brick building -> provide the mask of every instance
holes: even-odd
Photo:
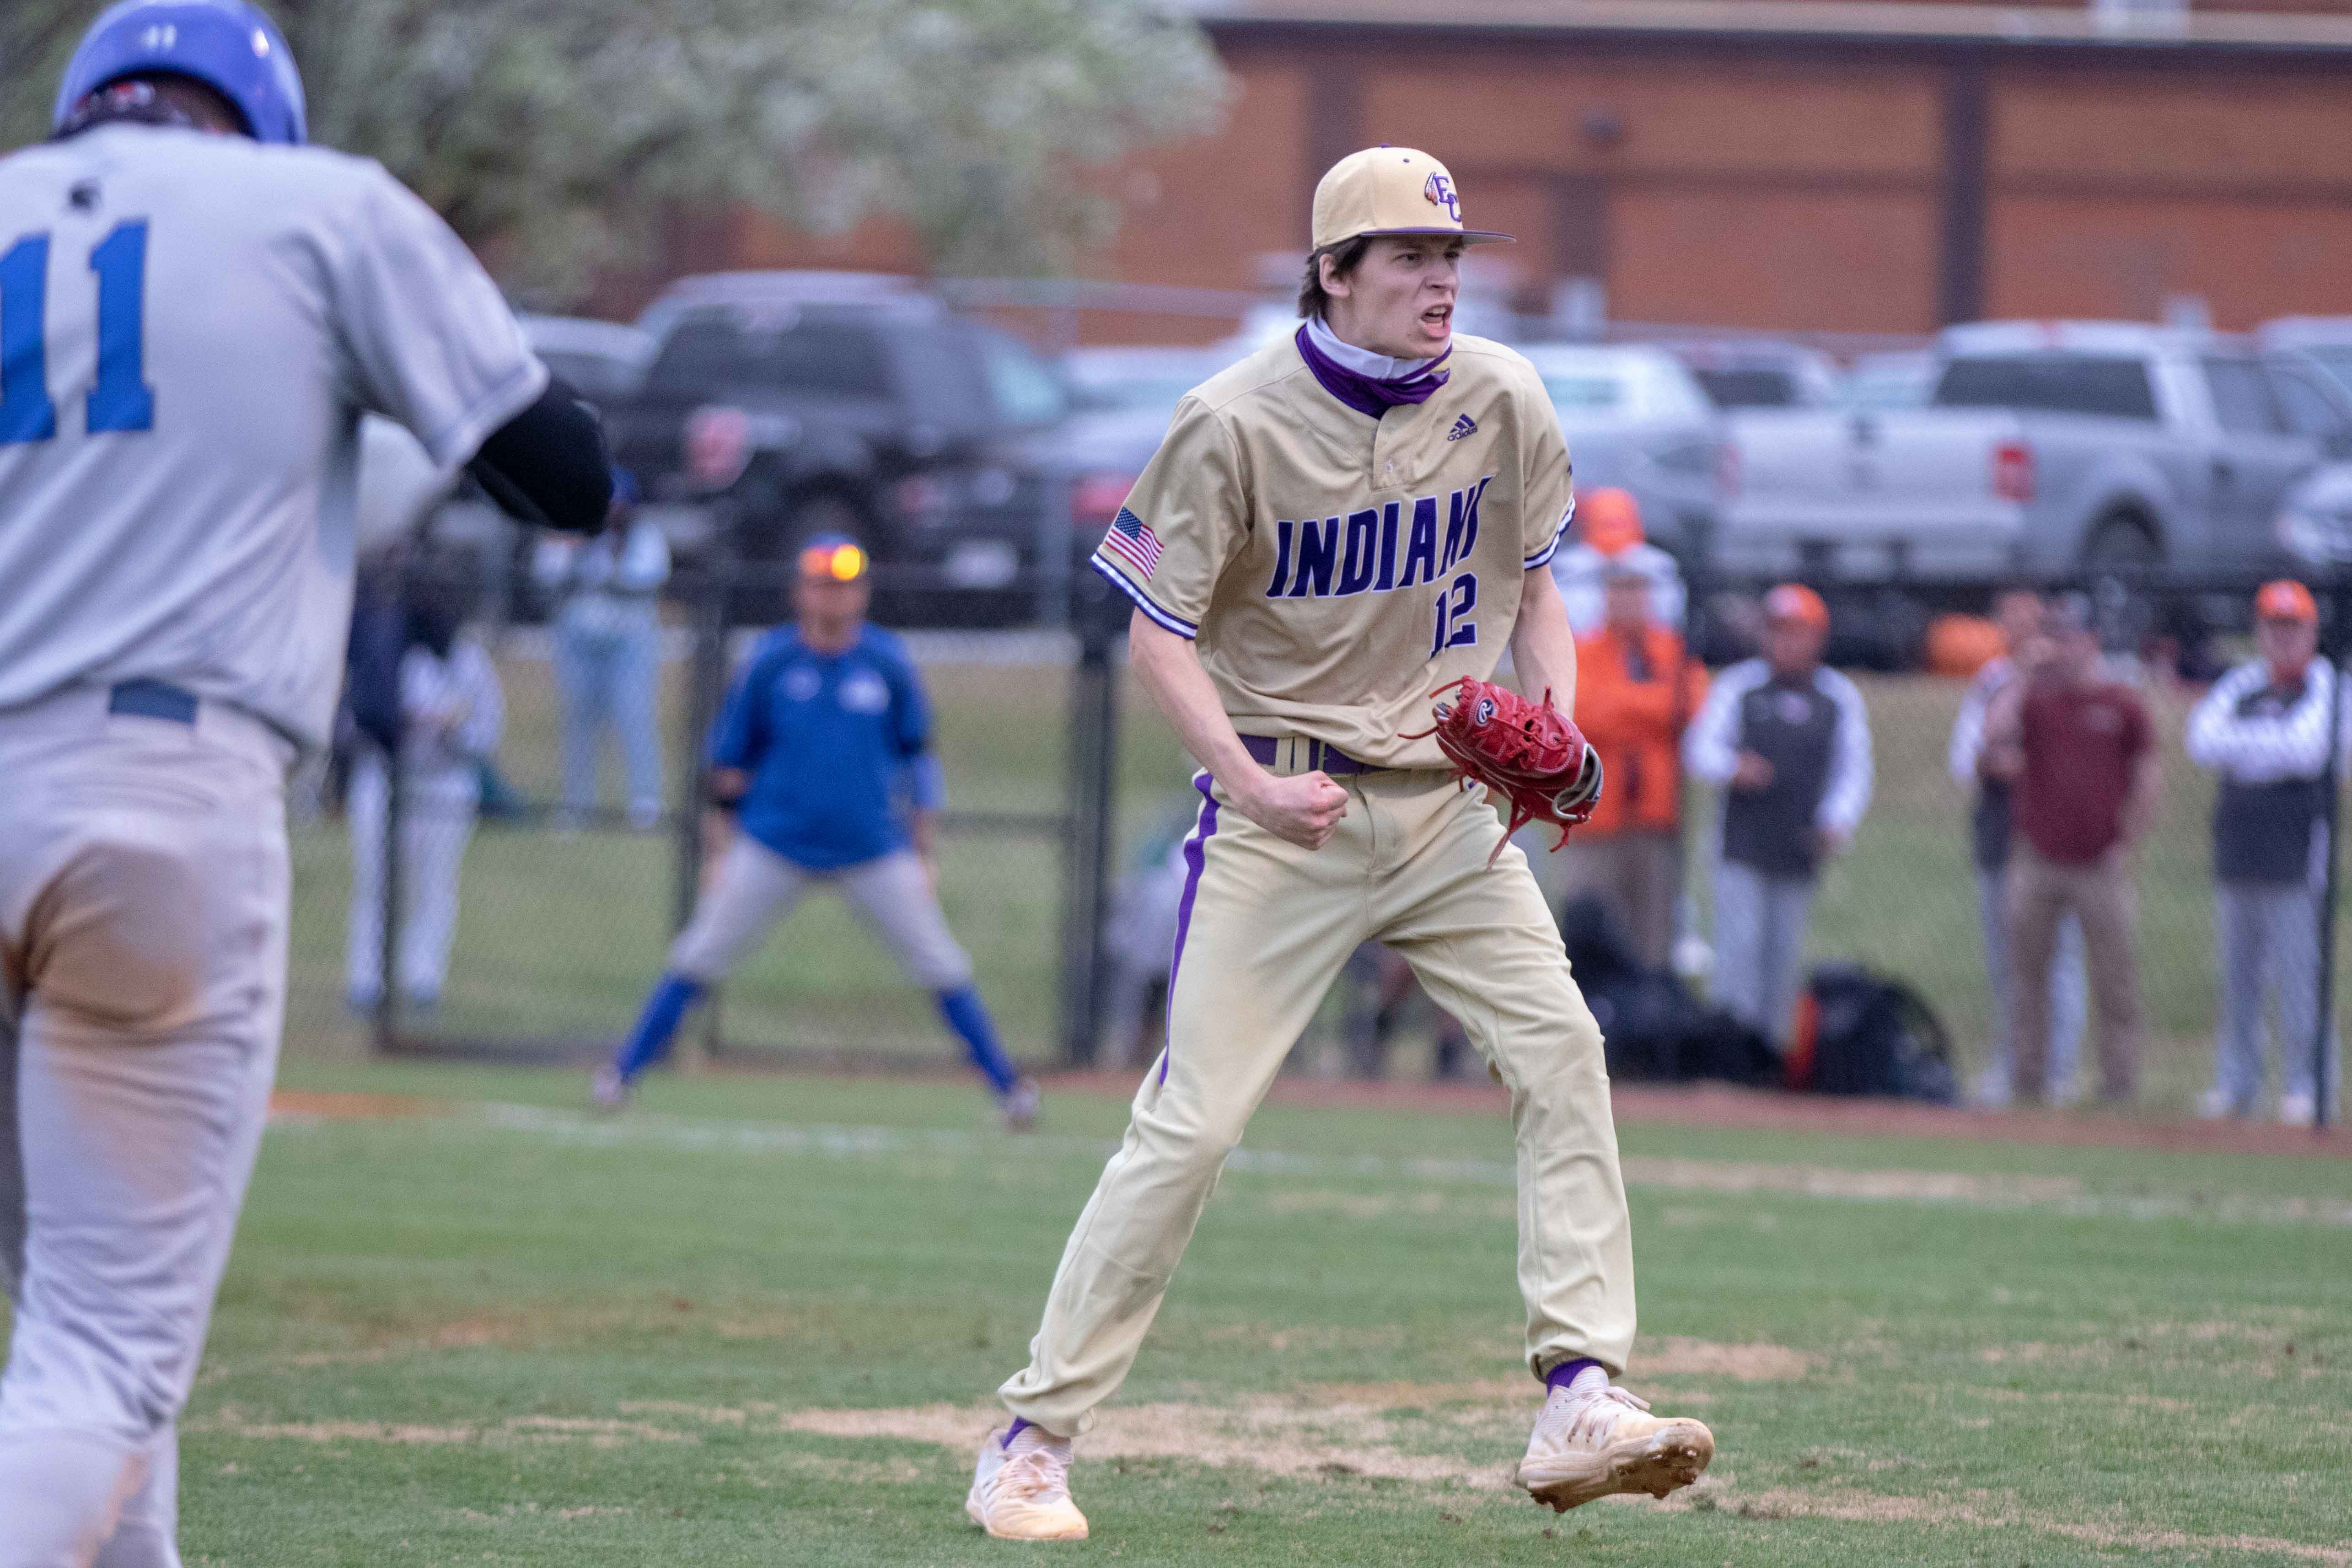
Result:
[[[1774,328],[1911,332],[1979,316],[2158,317],[2173,296],[2202,296],[2219,325],[2239,328],[2281,313],[2352,313],[2352,9],[2346,0],[2279,0],[2262,11],[2217,11],[2154,0],[1994,6],[1929,0],[1194,0],[1235,84],[1229,115],[1218,134],[1155,151],[1111,176],[1129,217],[1099,275],[1135,281],[1254,289],[1297,261],[1316,174],[1343,153],[1377,141],[1423,146],[1453,165],[1474,223],[1517,233],[1507,281],[1531,302],[1571,277],[1599,279],[1617,319]],[[831,242],[786,234],[748,216],[707,227],[672,264],[921,266],[904,237],[879,224]]]

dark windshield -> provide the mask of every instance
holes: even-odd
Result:
[[[1796,377],[1788,371],[1767,368],[1734,368],[1730,369],[1695,369],[1693,373],[1717,407],[1724,408],[1794,406],[1801,401]]]
[[[998,416],[1007,425],[1021,428],[1056,423],[1068,413],[1068,397],[1062,382],[1053,369],[1020,343],[1002,333],[984,330],[978,335],[986,380]]]
[[[541,350],[540,356],[552,373],[559,375],[592,402],[608,402],[625,397],[634,389],[641,374],[639,366],[625,360],[590,353]]]
[[[2352,393],[2352,347],[2328,346],[2304,351],[2309,357],[2319,364],[2348,391]]]
[[[2031,409],[2151,420],[2158,415],[2145,363],[2135,358],[2075,354],[2038,354],[2034,355],[1969,357],[1955,360],[1945,368],[1933,400],[1939,406]]]
[[[774,330],[722,317],[687,320],[669,334],[647,381],[655,391],[696,393],[719,385],[751,385],[777,391],[868,397],[887,396],[890,380],[877,331],[868,323],[803,319]]]

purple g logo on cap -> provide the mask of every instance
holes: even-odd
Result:
[[[1448,176],[1440,173],[1433,173],[1425,182],[1423,195],[1429,202],[1444,209],[1451,221],[1461,222],[1459,201]]]

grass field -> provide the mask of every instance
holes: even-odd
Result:
[[[1508,1130],[1497,1119],[1270,1106],[1227,1173],[1131,1382],[1082,1449],[1075,1480],[1094,1539],[1061,1549],[988,1542],[964,1522],[960,1503],[993,1385],[1020,1364],[1058,1248],[1124,1116],[1118,1100],[1056,1096],[1041,1136],[1003,1139],[966,1087],[777,1077],[665,1079],[617,1123],[581,1118],[576,1074],[289,1061],[295,1088],[417,1100],[311,1102],[335,1114],[283,1121],[271,1131],[184,1434],[184,1545],[192,1564],[419,1568],[428,1564],[968,1564],[1056,1560],[1121,1564],[1646,1563],[1769,1565],[2352,1564],[2352,1162],[1626,1126],[1643,1324],[1632,1387],[1716,1426],[1720,1454],[1708,1481],[1672,1504],[1606,1501],[1557,1519],[1503,1485],[1537,1401],[1517,1359]]]
[[[596,1037],[621,1031],[659,966],[674,905],[670,845],[661,837],[594,834],[571,838],[486,826],[470,852],[457,954],[437,1029],[457,1035]],[[1945,775],[1943,750],[1960,692],[1957,682],[1912,678],[1864,679],[1877,744],[1878,794],[1851,856],[1829,868],[1815,909],[1814,953],[1863,959],[1919,985],[1951,1026],[1970,1075],[1985,1053],[1990,1022],[1960,792]],[[727,989],[725,1033],[737,1043],[821,1049],[949,1053],[930,1010],[835,904],[816,900]],[[2209,830],[2211,781],[2178,753],[2179,712],[2158,704],[2172,748],[2164,823],[2141,858],[2143,968],[2152,1038],[2144,1102],[2157,1111],[2183,1112],[2207,1079],[2213,1001]],[[1036,1061],[1051,1057],[1056,964],[1057,852],[1045,837],[959,837],[945,847],[941,890],[953,925],[975,955],[982,985],[1015,1052]],[[977,811],[1053,811],[1059,806],[1066,719],[1066,672],[1048,665],[944,664],[929,666],[952,805]],[[299,831],[292,1038],[296,1050],[346,1060],[361,1051],[361,1033],[340,1011],[345,854],[340,825],[323,822]],[[1189,763],[1130,683],[1121,739],[1121,840],[1129,852],[1187,819]],[[557,793],[555,722],[547,662],[512,656],[503,661],[511,717],[501,764],[526,795],[548,800]]]

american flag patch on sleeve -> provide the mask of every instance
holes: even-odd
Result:
[[[1103,542],[1103,548],[1116,553],[1149,578],[1161,555],[1161,545],[1152,529],[1130,510],[1122,507],[1112,521]]]

